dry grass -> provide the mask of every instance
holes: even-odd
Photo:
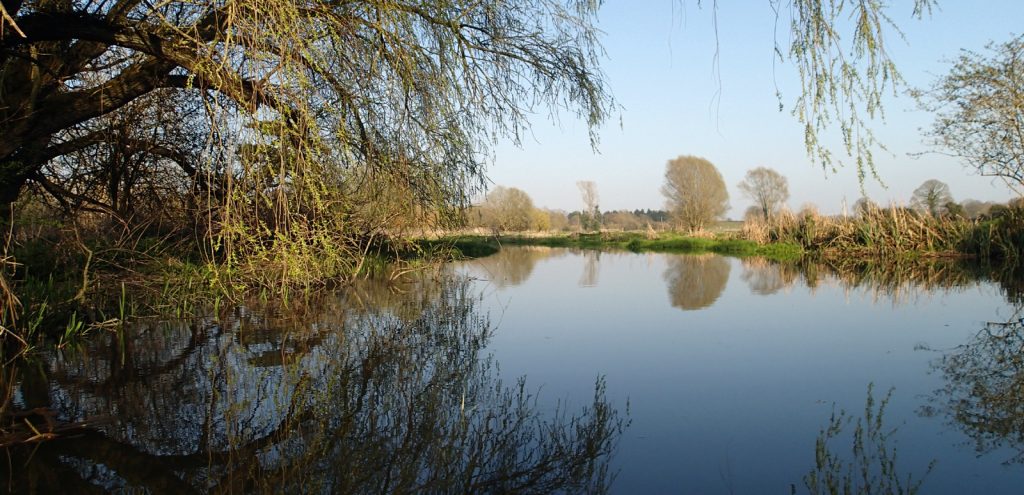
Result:
[[[790,242],[798,244],[807,250],[822,253],[868,256],[900,256],[909,253],[937,255],[952,255],[960,253],[962,242],[974,228],[974,221],[941,217],[934,217],[898,207],[866,209],[854,217],[838,217],[824,216],[812,207],[805,207],[799,212],[782,211],[768,221],[761,219],[751,219],[746,222],[742,230],[744,238],[760,243],[775,242]]]

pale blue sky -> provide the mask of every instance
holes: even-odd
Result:
[[[862,194],[852,162],[835,173],[826,173],[804,153],[802,127],[788,111],[797,94],[795,67],[787,63],[773,63],[774,15],[768,0],[718,1],[718,75],[713,65],[716,47],[711,2],[670,0],[608,0],[599,15],[607,57],[603,63],[613,93],[623,109],[620,116],[602,127],[598,153],[592,152],[584,124],[565,114],[555,123],[545,114],[535,116],[532,132],[519,147],[503,142],[494,149],[495,161],[488,174],[493,184],[520,188],[529,193],[537,206],[569,210],[582,207],[576,180],[596,181],[602,210],[664,207],[660,189],[667,160],[685,154],[704,156],[717,166],[729,188],[732,218],[738,218],[750,203],[736,188],[748,169],[760,166],[775,168],[789,179],[791,209],[810,201],[827,213],[839,213],[844,200],[851,206]],[[888,48],[910,86],[924,87],[949,68],[948,62],[961,48],[980,50],[989,40],[1005,41],[1020,30],[1024,16],[1024,1],[943,1],[929,19],[911,20],[911,0],[897,0],[889,11],[906,35],[906,42],[891,33]],[[931,116],[918,110],[910,98],[903,96],[887,102],[886,122],[875,122],[875,133],[892,153],[876,152],[877,169],[887,188],[871,180],[865,185],[869,196],[880,203],[907,202],[913,190],[926,180],[936,178],[949,184],[955,199],[1007,200],[1015,195],[998,179],[979,176],[956,160],[933,154],[915,159],[907,154],[927,150],[918,129],[931,123]],[[788,46],[788,19],[779,19],[779,44]],[[780,113],[775,90],[781,90],[786,110]]]

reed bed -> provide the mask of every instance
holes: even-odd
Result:
[[[979,219],[968,219],[952,216],[935,216],[900,207],[879,208],[869,205],[853,216],[823,216],[812,208],[806,208],[797,213],[786,211],[776,214],[769,220],[755,218],[747,221],[740,233],[744,238],[759,243],[794,243],[808,251],[831,257],[871,257],[892,258],[926,256],[969,256],[997,260],[1017,260],[1024,245],[1024,208],[1008,208],[990,217]]]

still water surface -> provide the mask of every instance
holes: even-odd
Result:
[[[142,322],[127,340],[108,335],[20,366],[15,375],[12,402],[17,408],[53,411],[61,423],[89,420],[95,423],[33,450],[11,449],[18,468],[3,474],[10,487],[27,491],[68,490],[383,492],[600,492],[614,473],[612,493],[775,493],[806,492],[802,478],[815,467],[815,441],[833,413],[842,409],[860,418],[871,383],[877,400],[893,392],[884,417],[900,476],[925,477],[922,493],[1018,493],[1024,484],[1024,341],[1019,280],[991,281],[951,262],[899,267],[854,266],[843,270],[807,263],[799,266],[707,255],[637,254],[510,246],[494,256],[455,264],[398,286],[368,283],[296,312],[240,307],[191,322]],[[834,454],[848,457],[850,449],[839,440]]]
[[[1024,488],[1024,466],[1017,462],[1024,446],[1024,370],[1020,308],[1010,303],[999,284],[979,280],[950,265],[872,271],[867,267],[842,273],[811,265],[803,270],[754,259],[743,260],[712,255],[643,254],[524,248],[508,249],[493,257],[464,263],[458,269],[475,277],[487,308],[500,321],[491,346],[504,374],[525,377],[549,399],[579,400],[596,375],[606,376],[610,393],[620,407],[629,400],[632,425],[624,434],[612,465],[621,470],[613,488],[624,493],[789,493],[791,483],[803,491],[802,477],[814,467],[814,442],[835,407],[861,416],[870,383],[878,396],[893,388],[885,425],[896,428],[897,468],[918,478],[936,461],[922,488],[923,493],[1020,493]],[[989,396],[971,397],[974,385],[988,387]],[[958,421],[957,412],[983,424],[972,427]],[[988,323],[1018,322],[1009,328]]]

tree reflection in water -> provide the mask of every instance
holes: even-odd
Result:
[[[743,272],[741,276],[753,293],[761,295],[770,295],[799,284],[812,290],[824,285],[836,285],[846,290],[860,292],[879,302],[896,306],[915,303],[919,298],[942,292],[959,291],[982,285],[988,280],[997,282],[1009,299],[1013,300],[1014,295],[1022,292],[1014,287],[1023,277],[1003,267],[985,266],[969,260],[951,259],[904,259],[896,260],[834,259],[819,260],[802,259],[795,262],[779,262],[757,257],[742,258]]]
[[[743,272],[741,277],[748,285],[753,293],[760,295],[769,295],[774,294],[783,289],[790,287],[799,279],[801,270],[796,264],[774,262],[761,257],[742,258]]]
[[[668,266],[663,274],[668,286],[669,296],[672,306],[685,310],[696,310],[711,306],[723,292],[727,284],[730,271],[730,262],[724,257],[713,254],[702,254],[698,255],[685,255],[669,256],[667,260]]]
[[[932,405],[921,410],[924,415],[947,414],[952,422],[972,439],[979,454],[988,453],[1006,447],[1016,451],[1010,462],[1024,462],[1024,318],[1024,306],[1018,306],[1014,314],[1004,321],[988,322],[965,344],[961,345],[935,362],[935,368],[944,375],[947,384],[932,397]]]
[[[488,278],[495,287],[502,288],[520,285],[529,278],[538,262],[547,258],[564,256],[569,250],[540,246],[520,246],[503,249],[492,255],[483,258],[475,259],[466,262],[488,274]]]
[[[577,285],[581,287],[596,287],[598,284],[600,269],[600,259],[601,251],[597,250],[586,250],[579,253],[584,259],[584,268]]]
[[[393,310],[355,311],[347,300],[324,306],[311,320],[269,317],[241,308],[226,323],[151,324],[123,343],[110,336],[105,343],[70,354],[53,356],[46,364],[48,372],[20,383],[15,401],[39,396],[66,421],[109,414],[112,419],[99,430],[88,430],[77,436],[8,450],[13,461],[4,480],[13,490],[49,492],[117,490],[184,493],[237,491],[361,493],[456,492],[604,492],[612,477],[606,464],[625,423],[605,399],[603,381],[597,383],[593,403],[574,416],[562,411],[542,416],[522,381],[507,385],[498,378],[493,361],[481,352],[491,336],[489,322],[474,307],[476,297],[466,280],[447,279],[429,290],[437,297],[416,299],[424,304],[417,318],[408,321]]]

